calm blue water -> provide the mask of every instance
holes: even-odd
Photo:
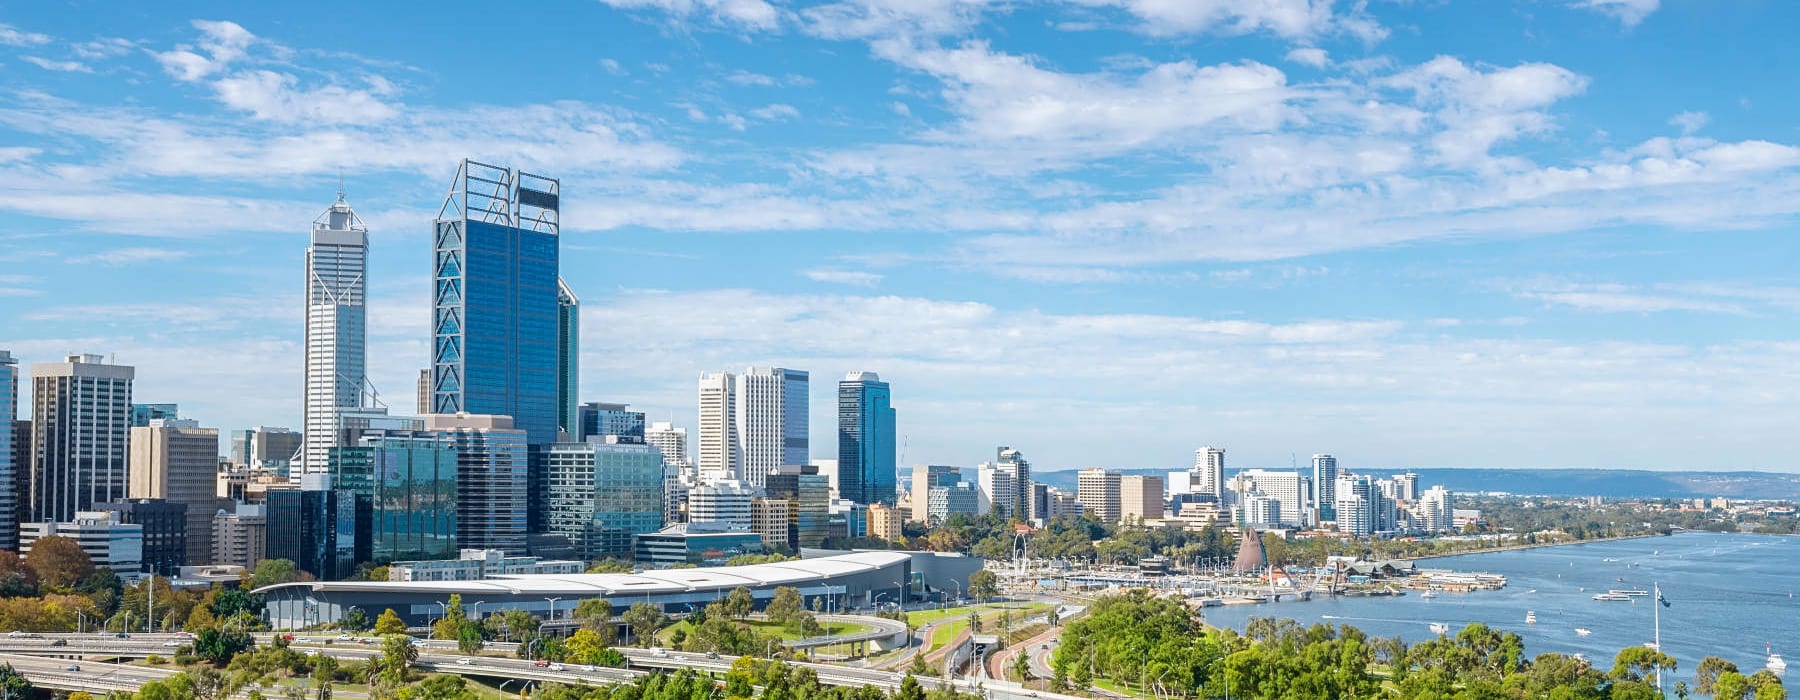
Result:
[[[1662,647],[1679,661],[1678,673],[1667,680],[1687,679],[1702,656],[1713,655],[1731,660],[1747,673],[1763,668],[1765,641],[1792,664],[1800,663],[1800,537],[1691,533],[1673,536],[1420,560],[1420,567],[1501,573],[1509,580],[1505,590],[1462,594],[1441,593],[1434,600],[1421,599],[1415,591],[1398,598],[1346,598],[1206,608],[1207,622],[1241,630],[1249,617],[1286,617],[1309,625],[1319,621],[1352,625],[1374,635],[1415,641],[1430,638],[1429,622],[1448,622],[1453,634],[1471,621],[1518,633],[1525,641],[1528,657],[1547,652],[1584,654],[1605,670],[1619,649],[1652,641],[1654,602],[1646,596],[1634,603],[1593,601],[1591,595],[1612,588],[1650,589],[1658,582],[1672,607],[1661,608]],[[1537,624],[1525,625],[1526,611],[1536,611]],[[1578,626],[1593,631],[1585,639],[1573,632]]]

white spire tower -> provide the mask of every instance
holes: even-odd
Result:
[[[336,421],[341,410],[363,407],[366,383],[366,320],[365,299],[368,240],[366,228],[349,205],[340,186],[337,201],[314,222],[306,260],[306,311],[304,439],[299,474],[324,472],[330,448],[337,445]]]

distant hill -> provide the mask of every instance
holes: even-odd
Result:
[[[1610,498],[1678,498],[1711,497],[1800,500],[1800,474],[1756,472],[1657,471],[1613,469],[1525,469],[1422,468],[1413,470],[1371,469],[1359,471],[1384,476],[1405,471],[1419,473],[1421,488],[1440,483],[1455,492],[1506,492],[1518,494],[1557,496],[1598,496]],[[1034,479],[1067,490],[1075,490],[1077,479],[1077,470],[1033,473]],[[1121,469],[1122,474],[1165,474],[1169,469]]]

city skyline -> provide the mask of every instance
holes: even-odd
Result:
[[[340,184],[369,226],[368,377],[388,407],[406,414],[419,367],[430,366],[431,226],[447,172],[464,156],[557,176],[564,190],[562,273],[581,303],[580,401],[622,402],[697,434],[694,376],[721,368],[793,367],[827,377],[874,371],[898,388],[900,462],[973,466],[1001,444],[1032,454],[1037,470],[1183,465],[1201,444],[1229,447],[1233,466],[1281,467],[1292,453],[1330,452],[1354,466],[1641,467],[1788,471],[1800,346],[1788,332],[1800,292],[1787,282],[1800,162],[1778,68],[1707,53],[1727,36],[1762,41],[1800,9],[1550,1],[1477,7],[1339,6],[1286,14],[1228,1],[1213,15],[1113,2],[993,10],[976,3],[922,4],[879,14],[861,3],[720,5],[611,1],[570,10],[564,26],[521,50],[545,73],[503,96],[453,89],[488,70],[411,41],[374,40],[384,9],[348,7],[303,18],[218,6],[196,18],[76,17],[39,9],[0,17],[0,61],[22,89],[0,98],[0,165],[30,183],[0,201],[17,223],[0,236],[0,334],[21,368],[93,352],[137,368],[134,401],[180,403],[183,415],[226,432],[262,425],[302,427],[303,237]],[[814,460],[834,457],[837,415],[814,409],[808,434]],[[835,387],[822,380],[809,391],[813,407],[837,406]]]

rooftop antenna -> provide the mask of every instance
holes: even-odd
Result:
[[[338,175],[339,183],[338,191],[337,193],[339,202],[343,202],[345,199],[344,180],[342,168],[340,166]]]

